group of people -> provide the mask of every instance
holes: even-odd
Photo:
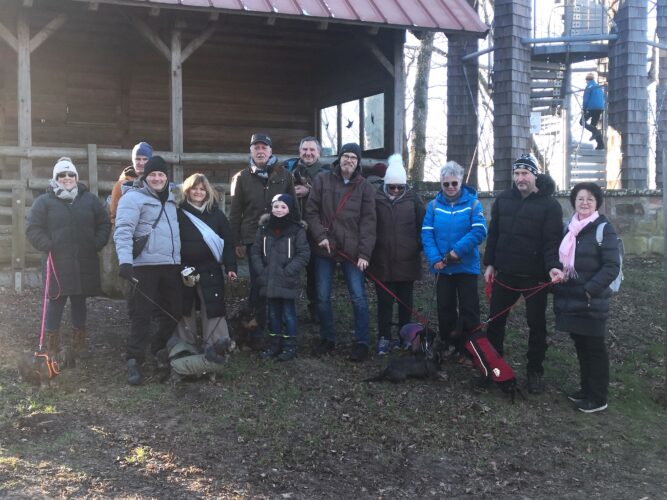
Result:
[[[224,297],[224,281],[237,279],[237,258],[249,258],[250,278],[248,304],[257,322],[256,336],[269,335],[268,346],[259,355],[265,359],[291,360],[298,354],[296,301],[301,292],[302,269],[306,270],[308,308],[311,320],[319,325],[320,339],[314,353],[322,357],[338,348],[331,296],[336,268],[341,268],[354,313],[354,341],[349,358],[360,363],[369,357],[371,346],[369,309],[365,281],[366,275],[374,281],[377,295],[377,355],[384,355],[401,345],[393,322],[395,304],[398,309],[398,329],[412,320],[414,284],[422,275],[422,249],[435,280],[439,334],[446,348],[464,357],[463,339],[452,332],[481,326],[478,281],[481,272],[479,247],[486,239],[484,279],[491,294],[487,337],[502,356],[508,311],[523,293],[528,326],[527,391],[537,394],[544,390],[543,365],[547,348],[546,308],[548,290],[553,290],[557,329],[572,334],[580,364],[580,388],[568,396],[582,412],[605,410],[610,367],[604,341],[611,283],[619,272],[618,242],[614,228],[598,211],[602,203],[602,190],[593,183],[581,183],[573,188],[570,198],[575,213],[564,231],[561,206],[553,196],[555,185],[530,154],[523,155],[512,164],[513,186],[495,196],[488,225],[475,189],[464,183],[464,168],[448,161],[440,171],[440,193],[426,205],[408,183],[401,156],[391,155],[382,179],[372,184],[362,174],[360,145],[344,144],[331,166],[320,163],[321,146],[315,137],[306,137],[300,142],[298,158],[280,163],[272,152],[272,139],[259,132],[251,137],[249,165],[233,177],[231,211],[229,221],[219,205],[219,196],[203,173],[188,177],[178,191],[169,178],[168,164],[144,141],[133,148],[133,165],[124,170],[112,194],[109,215],[97,198],[87,192],[70,160],[62,157],[55,165],[49,191],[34,202],[26,230],[31,243],[45,254],[45,276],[53,271],[46,314],[48,350],[59,351],[59,325],[66,299],[70,297],[76,349],[82,351],[85,337],[85,298],[99,289],[98,252],[106,243],[113,224],[120,276],[133,282],[127,300],[131,324],[127,347],[128,384],[142,384],[144,361],[174,347],[174,339],[192,346],[201,345],[198,352],[209,371],[230,351]],[[196,310],[202,319],[201,340],[196,333]],[[603,223],[603,237],[600,242],[595,229]]]

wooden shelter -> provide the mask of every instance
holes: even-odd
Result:
[[[365,156],[380,158],[402,149],[404,114],[403,44],[407,28],[482,35],[488,30],[465,0],[245,0],[6,0],[0,4],[0,187],[0,224],[12,224],[11,253],[8,240],[0,251],[0,261],[8,264],[10,253],[16,288],[21,289],[20,274],[26,265],[24,231],[25,205],[30,203],[32,189],[42,190],[50,177],[52,165],[59,156],[70,156],[94,193],[108,192],[121,169],[129,163],[131,146],[144,139],[173,164],[176,181],[195,171],[205,170],[215,183],[224,185],[247,161],[249,136],[256,130],[272,135],[275,154],[283,158],[294,156],[302,136],[315,135],[321,139],[326,153],[334,154],[343,142],[360,142]]]

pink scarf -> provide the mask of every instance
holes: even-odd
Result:
[[[578,214],[574,214],[568,226],[568,232],[563,239],[559,248],[559,255],[560,261],[564,268],[565,279],[576,278],[577,274],[575,270],[574,264],[576,248],[576,239],[581,230],[585,228],[588,224],[593,222],[600,216],[596,210],[592,215],[582,220],[578,220]]]

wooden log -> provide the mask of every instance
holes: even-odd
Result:
[[[404,40],[402,32],[394,34],[394,70],[393,109],[394,113],[393,122],[394,131],[392,144],[387,146],[392,147],[391,152],[399,154],[403,153],[405,118],[405,83],[403,51]]]
[[[171,117],[170,121],[171,129],[171,147],[173,151],[179,154],[183,152],[183,99],[182,76],[182,64],[181,29],[174,27],[171,34],[171,56],[170,63],[171,67],[170,76]],[[175,182],[180,183],[183,181],[183,171],[181,166],[174,162],[173,167],[173,178]]]
[[[30,34],[28,20],[28,12],[24,9],[20,9],[18,17],[17,28],[18,56],[17,81],[18,107],[17,111],[18,115],[18,141],[20,146],[27,147],[32,146],[31,100],[30,50]],[[23,158],[20,163],[20,175],[21,179],[26,179],[30,177],[32,173],[32,162],[28,159]]]
[[[25,189],[23,186],[15,186],[12,190],[14,200],[12,218],[12,267],[13,285],[15,292],[21,293],[23,286],[23,274],[25,263],[26,238],[25,233]]]
[[[98,171],[97,154],[97,148],[95,144],[88,144],[87,148],[88,150],[88,170],[89,188],[90,192],[96,196],[98,196],[99,192]]]

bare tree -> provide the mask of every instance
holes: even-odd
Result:
[[[426,154],[426,128],[428,112],[428,100],[429,80],[433,50],[434,32],[421,32],[414,35],[421,40],[417,61],[416,74],[414,89],[414,97],[413,112],[409,168],[409,176],[412,180],[421,181],[424,176],[424,165]]]

